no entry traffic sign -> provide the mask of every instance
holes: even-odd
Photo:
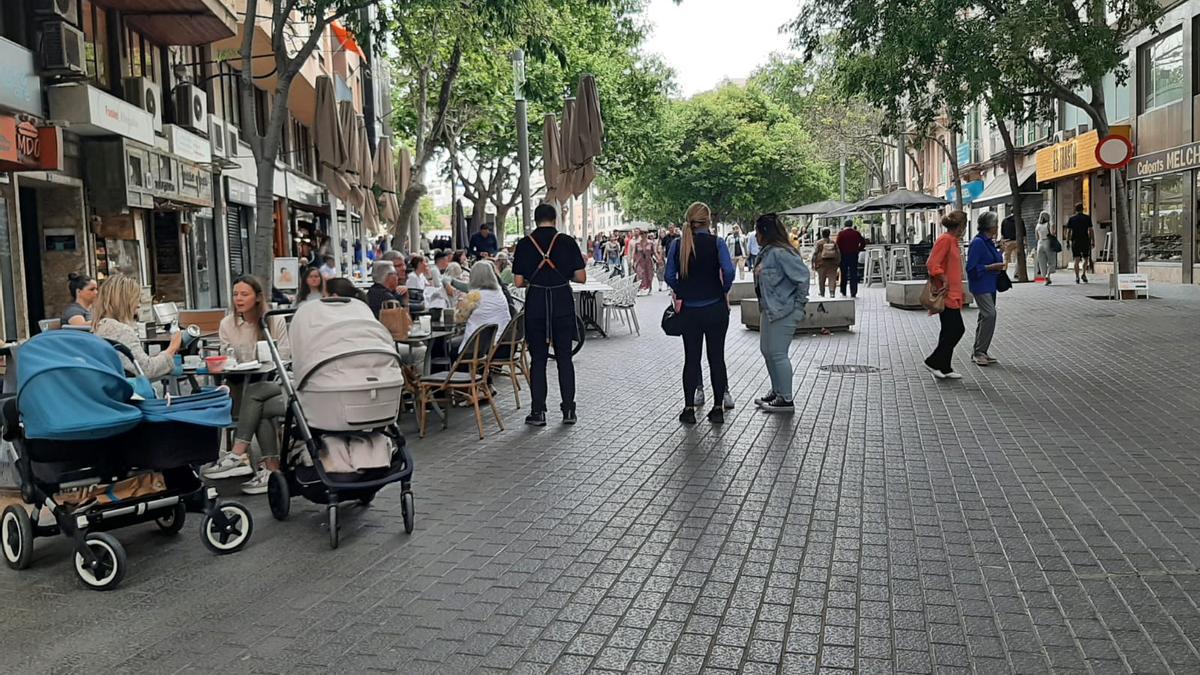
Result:
[[[1099,164],[1106,168],[1115,170],[1123,168],[1130,162],[1134,155],[1134,149],[1132,144],[1128,139],[1121,136],[1111,134],[1098,141],[1095,150],[1095,158]]]

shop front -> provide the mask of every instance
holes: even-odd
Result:
[[[1085,213],[1091,215],[1095,228],[1091,256],[1093,260],[1103,260],[1110,241],[1113,221],[1108,170],[1101,166],[1095,157],[1095,149],[1100,139],[1098,131],[1092,131],[1041,149],[1036,153],[1036,174],[1039,184],[1050,189],[1052,193],[1047,201],[1054,232],[1063,240],[1063,226],[1074,213],[1077,204],[1082,204]],[[1131,129],[1128,125],[1110,126],[1110,134],[1131,139]],[[1059,264],[1066,264],[1071,260],[1073,253],[1064,247]]]
[[[1135,157],[1127,169],[1134,196],[1135,229],[1137,246],[1138,271],[1149,275],[1153,281],[1169,283],[1199,283],[1200,276],[1200,220],[1197,216],[1200,204],[1189,202],[1189,194],[1200,194],[1200,141]]]
[[[328,239],[330,230],[330,208],[325,190],[321,185],[292,171],[284,171],[285,178],[284,187],[286,195],[282,212],[283,221],[277,229],[277,256],[297,257],[312,263],[321,253],[324,242]],[[336,246],[336,242],[331,242],[331,246]]]

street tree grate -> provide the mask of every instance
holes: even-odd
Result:
[[[833,364],[827,365],[819,366],[819,370],[833,373],[846,374],[867,374],[880,373],[882,369],[874,366],[857,364]]]

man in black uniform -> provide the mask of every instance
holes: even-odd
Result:
[[[549,346],[553,342],[562,403],[563,422],[570,425],[576,423],[575,380],[571,351],[576,329],[575,308],[570,282],[584,283],[586,279],[585,262],[574,238],[557,231],[555,225],[557,214],[552,206],[543,203],[536,208],[534,218],[537,226],[533,232],[519,241],[515,249],[513,262],[514,284],[527,289],[525,303],[525,335],[532,363],[530,375],[532,395],[531,413],[525,423],[534,426],[546,426],[547,379],[546,374]]]
[[[1088,261],[1091,257],[1092,243],[1092,230],[1093,224],[1090,216],[1085,213],[1082,203],[1075,205],[1075,214],[1067,221],[1066,228],[1071,236],[1071,245],[1074,262],[1074,268],[1077,284],[1080,283],[1081,264],[1083,265],[1082,282],[1088,284],[1087,271]]]

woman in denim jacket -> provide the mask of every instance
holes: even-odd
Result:
[[[764,396],[755,400],[756,405],[766,412],[793,412],[793,369],[789,357],[789,350],[797,325],[805,316],[810,277],[807,265],[800,254],[792,244],[788,233],[774,213],[758,217],[755,226],[755,235],[761,248],[754,271],[756,292],[761,313],[760,346],[771,381],[771,390]]]

